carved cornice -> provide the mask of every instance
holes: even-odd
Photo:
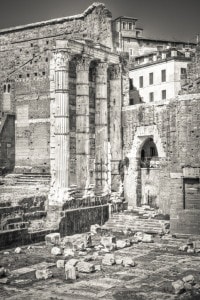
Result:
[[[110,78],[111,80],[120,79],[121,77],[122,68],[120,64],[116,64],[118,65],[111,65],[109,68],[110,74]]]
[[[54,52],[53,52],[55,63],[55,69],[58,70],[62,70],[68,68],[69,64],[69,62],[71,58],[69,51],[64,49],[59,49]]]

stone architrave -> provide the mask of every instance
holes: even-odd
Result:
[[[121,125],[121,118],[122,96],[122,69],[120,64],[116,64],[118,65],[113,65],[109,68],[110,74],[110,130],[111,152],[111,191],[119,191],[121,182],[120,178],[119,169],[118,170],[119,163],[122,158],[122,141],[121,130],[122,132]]]
[[[96,97],[95,120],[95,189],[97,194],[108,194],[108,123],[107,118],[108,120],[107,99],[107,70],[108,66],[106,62],[99,62],[96,68]]]
[[[51,191],[50,204],[62,205],[65,201],[69,199],[68,188],[69,190],[69,174],[70,150],[69,127],[69,68],[70,54],[68,49],[58,49],[54,52],[55,70],[55,112],[54,116],[55,120],[55,129],[54,127],[55,135],[55,181]]]
[[[76,170],[77,178],[77,185],[80,191],[82,191],[83,195],[87,195],[87,191],[89,187],[90,183],[89,162],[90,155],[89,134],[89,69],[91,58],[83,55],[77,58],[76,73],[77,77],[76,82],[76,160],[77,172]]]

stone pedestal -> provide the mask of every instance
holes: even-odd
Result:
[[[90,184],[89,163],[90,148],[89,143],[89,72],[90,58],[83,56],[77,59],[76,74],[77,72],[76,91],[76,160],[77,172],[76,170],[77,178],[77,184],[78,188],[83,195],[87,195],[87,192]]]
[[[96,70],[96,97],[95,120],[95,182],[95,190],[96,194],[104,194],[108,193],[108,183],[107,185],[108,177],[108,137],[107,104],[107,63],[103,62],[98,63]]]
[[[122,83],[121,65],[114,65],[110,67],[110,131],[111,153],[111,190],[117,192],[119,191],[121,185],[121,181],[119,173],[119,163],[122,158],[122,147],[121,120],[122,98]]]

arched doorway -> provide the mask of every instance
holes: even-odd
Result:
[[[157,200],[159,192],[159,160],[157,147],[152,137],[147,137],[144,141],[141,146],[139,171],[138,176],[138,204],[141,205],[148,205],[155,208],[158,208],[158,202]]]

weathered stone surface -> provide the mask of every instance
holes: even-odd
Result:
[[[129,257],[125,257],[124,259],[123,257],[123,266],[126,267],[134,267],[135,265],[135,263],[133,259]]]
[[[117,266],[118,265],[122,265],[123,263],[123,259],[121,258],[117,258],[116,261]]]
[[[67,262],[65,265],[65,267],[72,266],[76,266],[78,262],[78,260],[76,259],[71,259],[68,261]]]
[[[193,275],[188,275],[184,277],[183,277],[182,281],[183,279],[183,282],[187,283],[194,284],[195,280]]]
[[[152,235],[148,234],[144,234],[142,240],[142,242],[147,243],[152,243],[153,241]]]
[[[72,258],[75,254],[76,253],[72,250],[74,249],[70,249],[68,248],[63,250],[65,251],[63,253],[65,257],[72,256]]]
[[[114,236],[103,236],[101,239],[100,243],[105,247],[108,246],[112,245],[114,243],[115,245],[116,241],[116,237]]]
[[[174,282],[172,282],[172,286],[175,294],[181,294],[184,290],[184,284],[182,280],[178,280]]]
[[[136,232],[134,236],[134,239],[139,242],[143,240],[143,234],[144,236],[143,232]]]
[[[57,260],[56,264],[57,268],[64,268],[65,266],[66,261],[64,260]]]
[[[17,254],[20,254],[22,251],[23,250],[19,247],[18,246],[15,250],[16,255]]]
[[[95,234],[94,235],[99,233],[101,230],[101,226],[97,224],[93,225],[91,225],[90,230],[91,234]]]
[[[110,266],[115,264],[116,262],[115,263],[115,258],[114,254],[106,254],[103,259],[102,262],[103,265],[107,265]]]
[[[51,254],[55,256],[61,255],[62,253],[61,249],[58,247],[53,247],[51,250]]]
[[[101,265],[95,265],[95,271],[101,271],[102,269]]]
[[[126,247],[127,245],[126,241],[124,240],[117,240],[116,242],[116,246],[118,249],[122,249]]]
[[[45,239],[46,245],[51,245],[51,244],[55,245],[59,245],[60,243],[60,233],[51,233],[47,235],[46,234]]]
[[[65,270],[66,280],[72,279],[70,280],[76,280],[78,276],[78,273],[76,267],[68,265],[68,266],[65,267]]]
[[[94,264],[87,262],[83,261],[79,261],[81,262],[78,262],[76,266],[78,270],[78,272],[83,273],[91,273],[95,271],[95,267]]]
[[[183,251],[186,252],[188,248],[188,246],[187,245],[183,245],[179,247],[179,251]]]
[[[45,280],[52,277],[53,276],[52,272],[48,269],[38,269],[40,270],[36,270],[35,275],[36,275],[36,279],[40,280],[41,279],[45,279]]]

